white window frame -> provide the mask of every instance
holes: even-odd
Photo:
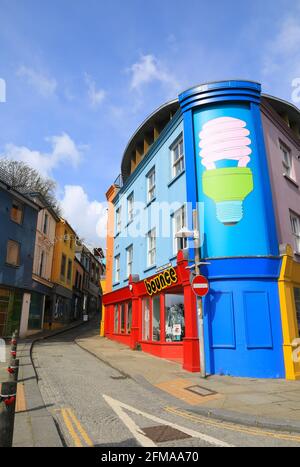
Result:
[[[119,253],[116,257],[115,255],[115,282],[118,283],[120,282],[120,255]]]
[[[178,176],[183,172],[185,167],[184,164],[184,146],[183,135],[181,134],[173,143],[170,148],[171,154],[171,165],[172,179]],[[176,149],[181,147],[179,146],[182,146],[182,151],[178,151],[178,156],[175,160],[176,154]],[[180,169],[177,173],[177,168],[179,165]]]
[[[147,265],[148,267],[155,266],[156,262],[156,228],[154,228],[148,232],[147,237]]]
[[[292,212],[290,212],[290,216],[292,233],[294,237],[294,244],[295,252],[299,254],[300,254],[300,216]]]
[[[127,279],[132,274],[133,258],[133,245],[130,245],[126,250],[127,270]]]
[[[176,233],[185,227],[186,229],[186,221],[187,217],[186,212],[186,206],[184,205],[182,206],[172,214],[172,219],[173,241],[173,254],[177,254],[179,250],[186,248],[187,248],[188,244],[188,239],[186,238],[175,238]],[[176,224],[176,218],[180,216],[181,217],[181,221],[179,225],[177,229]]]
[[[281,141],[278,143],[280,144],[280,148],[282,155],[282,164],[285,170],[285,171],[284,175],[289,176],[287,177],[293,178],[293,163],[292,154],[290,149],[286,144]]]
[[[127,222],[129,223],[133,221],[134,202],[134,194],[133,192],[128,196],[127,201]]]
[[[152,202],[155,198],[156,194],[155,195],[156,187],[156,176],[155,167],[153,167],[147,175],[147,201],[148,203]]]
[[[121,206],[119,206],[116,210],[116,234],[119,234],[121,231]]]

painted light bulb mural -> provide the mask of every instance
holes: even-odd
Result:
[[[225,225],[234,225],[241,221],[243,217],[243,201],[253,190],[253,177],[251,169],[247,167],[252,152],[251,147],[250,131],[246,127],[246,122],[240,119],[231,117],[219,117],[209,121],[203,125],[202,130],[199,134],[200,142],[199,144],[201,161],[206,169],[202,176],[203,191],[206,195],[215,201],[217,219]]]

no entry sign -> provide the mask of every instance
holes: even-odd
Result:
[[[203,297],[208,293],[209,289],[209,285],[208,281],[204,276],[200,275],[198,275],[193,279],[192,286],[194,293],[198,296]]]

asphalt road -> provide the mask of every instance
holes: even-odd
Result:
[[[225,423],[197,415],[189,405],[183,406],[182,402],[176,406],[174,399],[154,388],[143,385],[112,368],[78,346],[73,340],[85,331],[87,327],[80,327],[67,333],[45,340],[35,346],[33,356],[40,380],[39,384],[43,399],[48,409],[56,419],[61,435],[66,446],[126,447],[135,446],[187,447],[266,446],[276,447],[283,446],[300,446],[300,434],[282,433]]]

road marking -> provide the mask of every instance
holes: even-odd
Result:
[[[83,444],[82,444],[80,439],[73,427],[73,426],[68,414],[67,409],[62,409],[61,412],[66,426],[73,440],[76,447],[83,447]]]
[[[94,445],[92,441],[89,437],[85,430],[83,428],[79,421],[74,414],[70,408],[68,409],[66,409],[68,414],[77,428],[82,437],[88,446],[93,447]]]
[[[210,444],[220,447],[233,447],[233,446],[215,438],[204,434],[170,422],[142,411],[112,398],[106,395],[102,395],[104,399],[116,413],[120,419],[127,427],[142,447],[155,447],[155,445],[136,424],[124,410],[124,409],[137,415],[140,415],[156,423],[171,427],[187,434],[192,437],[200,439]]]
[[[247,428],[240,425],[236,425],[220,421],[213,421],[203,417],[195,415],[185,411],[177,409],[173,407],[169,407],[165,408],[166,412],[174,414],[195,422],[199,424],[206,424],[220,429],[224,429],[237,432],[242,432],[253,436],[270,437],[277,439],[300,442],[300,436],[284,434],[265,431],[261,429],[251,428],[252,427]]]
[[[83,444],[81,440],[79,434],[88,446],[93,447],[94,445],[93,443],[72,410],[69,408],[64,408],[60,410],[66,426],[73,440],[76,447],[83,447]]]

